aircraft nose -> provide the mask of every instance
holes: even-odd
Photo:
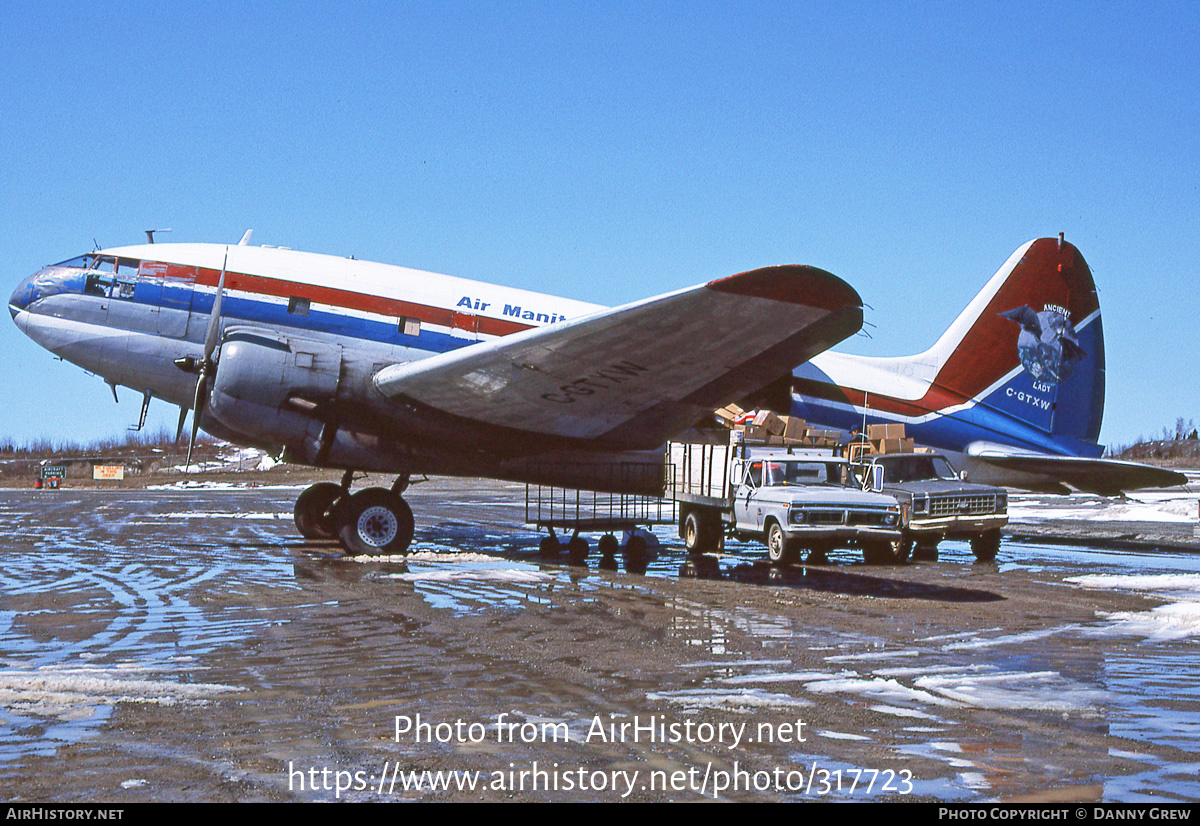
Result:
[[[36,274],[28,277],[19,284],[10,297],[9,302],[9,307],[10,313],[14,319],[19,312],[25,310],[34,299],[36,294],[34,283],[36,278]]]

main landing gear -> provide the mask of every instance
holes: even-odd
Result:
[[[297,499],[294,510],[295,523],[302,536],[308,539],[337,539],[348,554],[404,554],[413,539],[414,521],[411,509],[401,495],[408,485],[409,476],[400,476],[392,488],[372,487],[350,494],[354,471],[346,471],[341,484],[321,483],[310,486]]]

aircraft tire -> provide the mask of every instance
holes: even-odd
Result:
[[[297,528],[302,536],[307,539],[336,539],[338,534],[334,505],[344,492],[341,486],[333,483],[324,482],[312,485],[303,491],[297,499],[294,508],[294,518]]]
[[[775,521],[771,521],[768,526],[766,534],[767,555],[770,562],[775,566],[790,565],[798,561],[799,551],[794,541],[789,539],[779,523]]]
[[[1001,533],[999,529],[993,529],[972,537],[970,541],[972,551],[978,561],[989,562],[995,559],[1001,544]]]
[[[414,536],[414,519],[410,508],[403,498],[387,489],[377,487],[364,489],[353,495],[338,510],[338,539],[347,553],[352,555],[375,554],[405,554]]]

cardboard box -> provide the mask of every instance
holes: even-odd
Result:
[[[905,425],[902,423],[888,423],[884,424],[868,425],[867,430],[867,436],[870,441],[875,442],[887,439],[903,439],[905,436]]]
[[[783,436],[785,428],[785,424],[781,418],[771,410],[760,410],[754,421],[754,425],[766,429],[770,434]]]
[[[884,454],[902,453],[902,439],[885,439],[880,440],[877,446],[877,452]]]
[[[734,426],[734,420],[743,414],[741,408],[735,405],[730,405],[717,409],[714,413],[717,420],[724,425],[731,428]]]
[[[806,427],[806,423],[804,419],[797,417],[783,417],[785,425],[783,435],[786,439],[800,440],[804,438]]]
[[[766,428],[752,424],[744,427],[745,436],[746,442],[756,442],[765,443],[768,437],[772,435]]]

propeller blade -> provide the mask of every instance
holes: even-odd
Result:
[[[185,467],[190,467],[200,422],[208,397],[208,380],[215,371],[215,364],[212,358],[217,346],[220,326],[220,313],[227,270],[228,254],[227,246],[205,337],[203,356],[198,368],[198,377],[194,394],[192,424]],[[182,429],[183,420],[181,415],[180,425]]]
[[[174,441],[175,444],[178,444],[183,431],[186,419],[188,408],[180,406],[180,413],[178,419],[177,429]]]
[[[210,316],[204,347],[204,360],[209,361],[216,347],[219,330],[220,312],[227,268],[228,250],[226,246],[226,251],[216,293],[213,307]]]
[[[207,372],[202,368],[197,382],[194,397],[192,424],[185,467],[190,467],[198,430],[199,424],[207,398]]]

